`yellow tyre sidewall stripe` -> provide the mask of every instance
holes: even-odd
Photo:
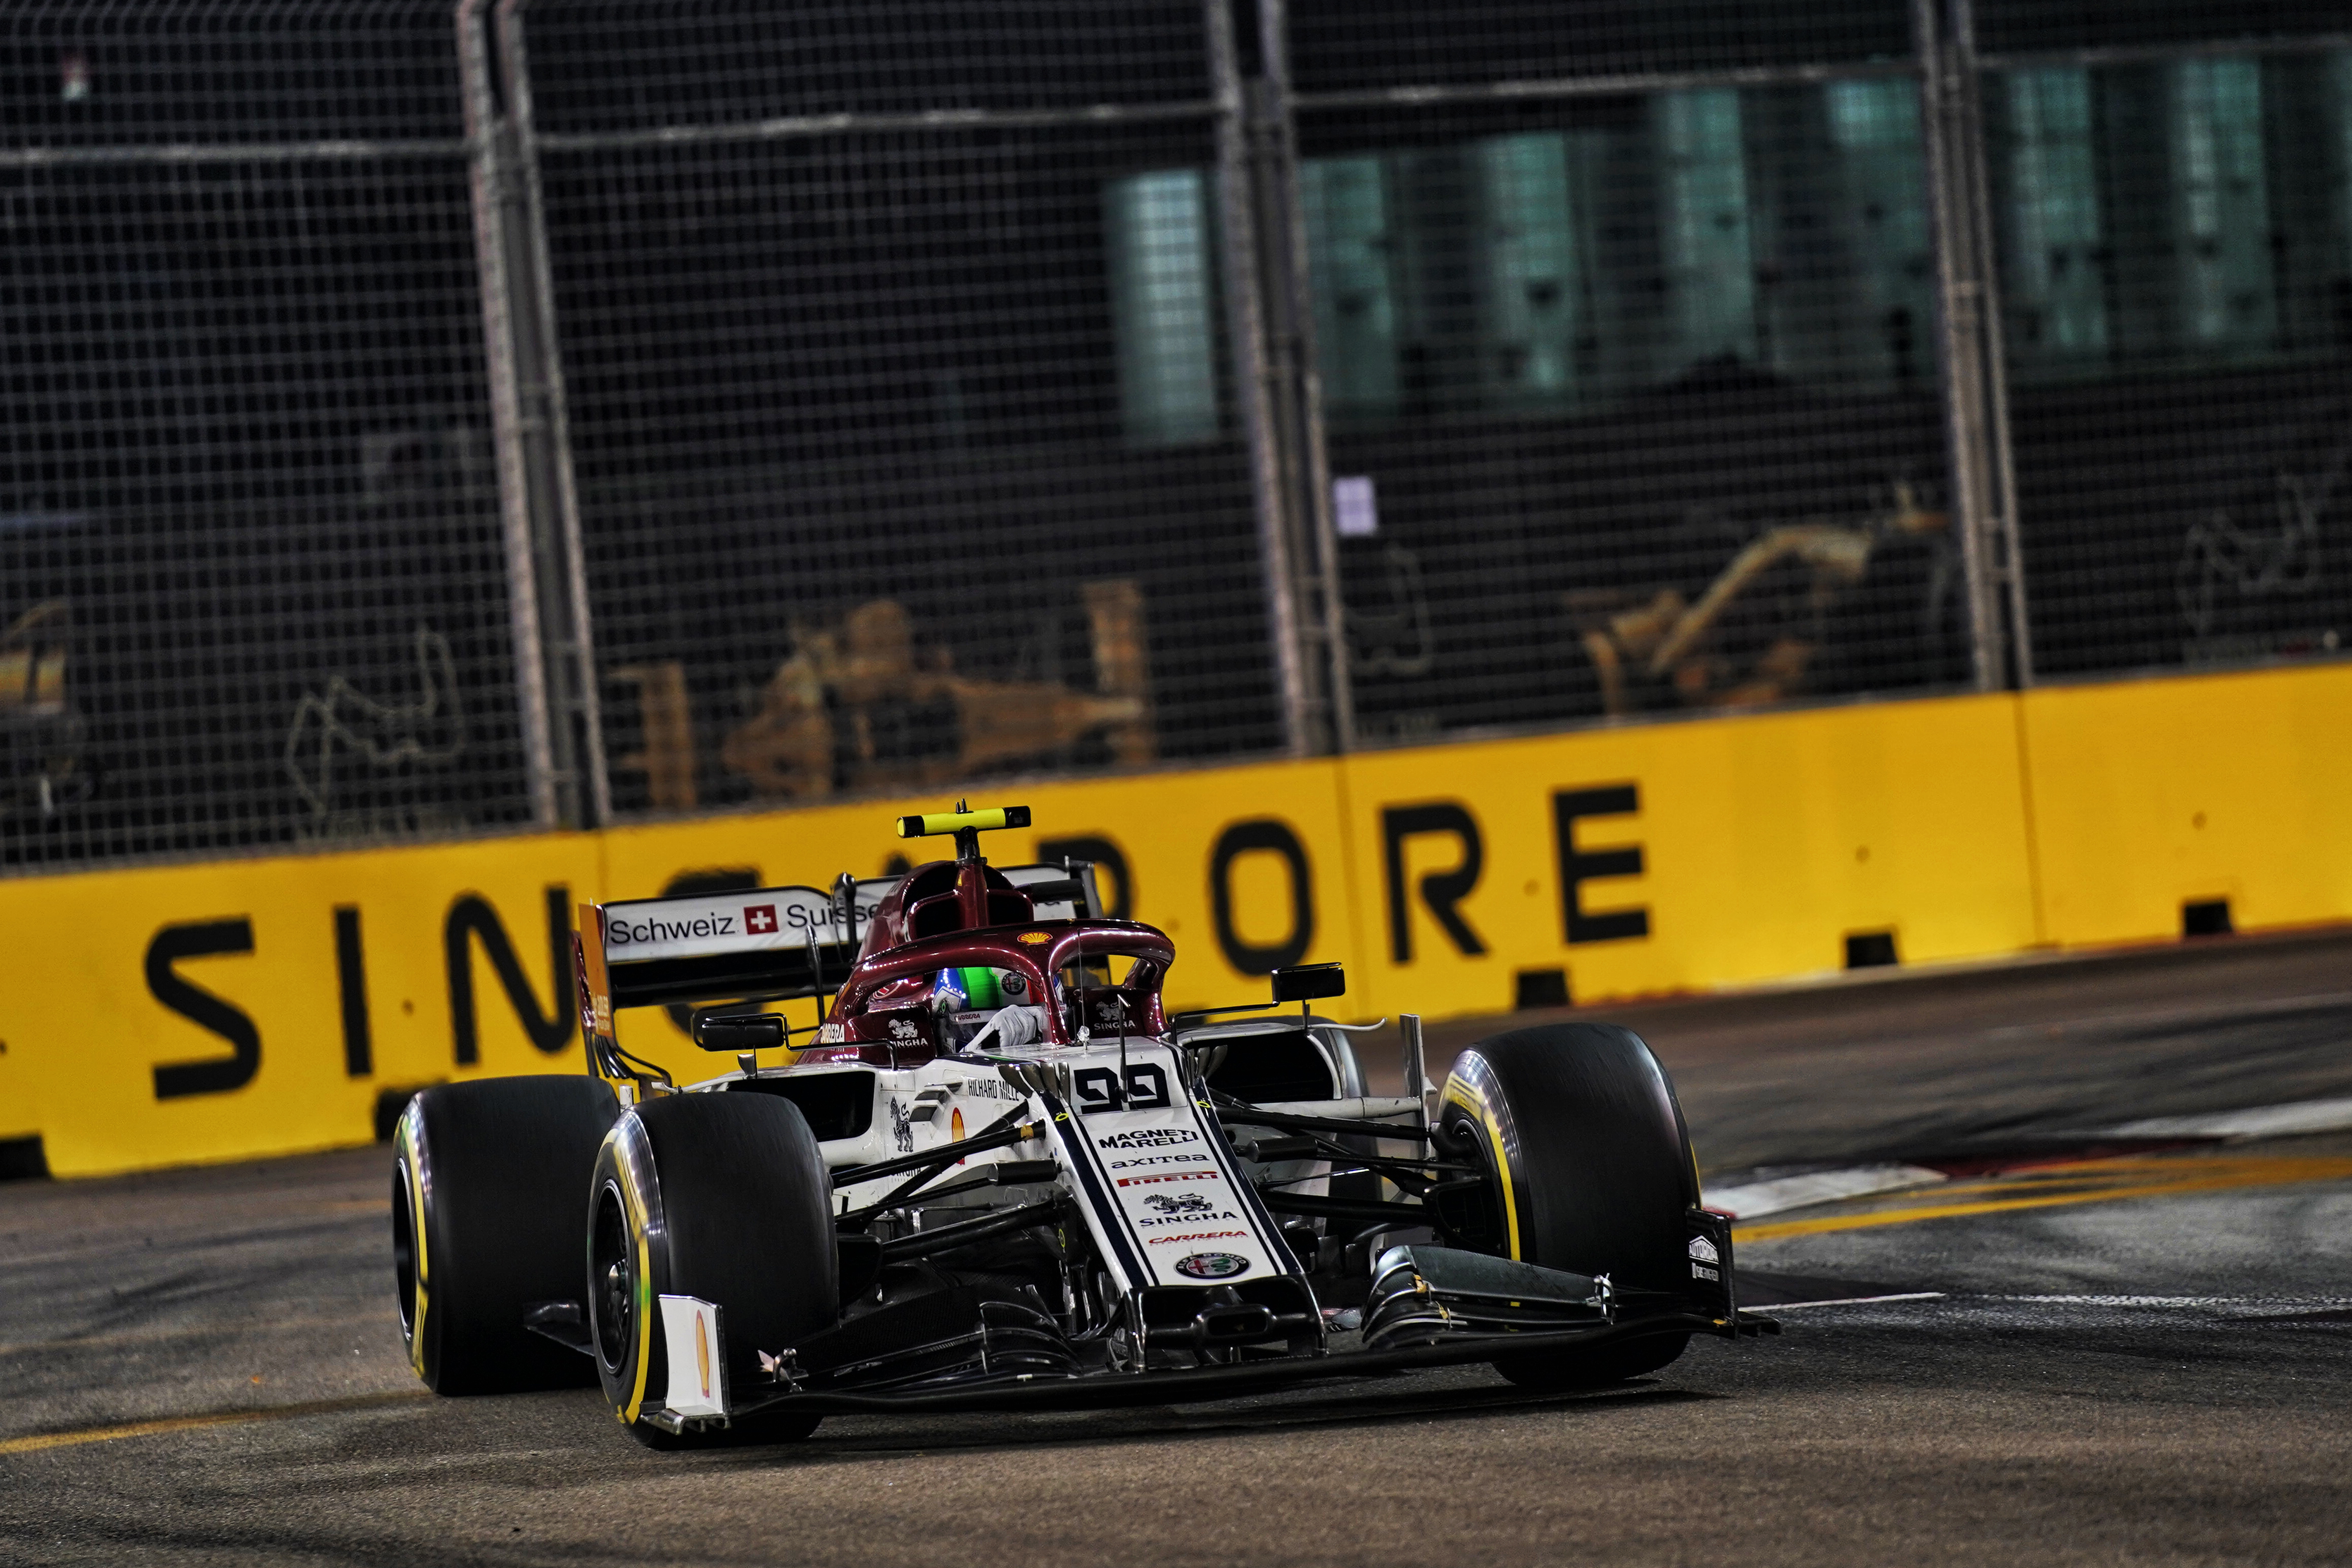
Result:
[[[623,1212],[635,1256],[633,1310],[635,1333],[633,1389],[627,1403],[615,1413],[618,1419],[626,1426],[637,1421],[643,1410],[651,1357],[652,1300],[648,1229],[646,1220],[646,1205],[638,1189],[632,1162],[625,1156],[614,1161],[614,1169],[623,1201]]]
[[[1516,1201],[1517,1173],[1510,1167],[1513,1153],[1502,1133],[1499,1120],[1489,1104],[1483,1087],[1466,1080],[1457,1072],[1448,1078],[1443,1102],[1461,1106],[1485,1131],[1494,1157],[1506,1215],[1509,1258],[1525,1261]]]
[[[395,1152],[404,1173],[410,1204],[415,1279],[414,1299],[408,1334],[411,1366],[419,1379],[427,1378],[425,1361],[425,1327],[430,1298],[424,1163],[417,1152],[422,1134],[422,1121],[418,1100],[413,1098],[398,1123]]]

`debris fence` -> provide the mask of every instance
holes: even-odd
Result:
[[[196,7],[5,0],[5,416],[0,434],[0,867],[19,869],[612,820],[1661,718],[2338,656],[2352,625],[2352,40],[2335,7],[1971,0],[1595,0],[817,3],[741,0],[225,0]]]

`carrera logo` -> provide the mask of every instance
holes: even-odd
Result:
[[[675,921],[650,919],[633,923],[625,919],[614,918],[606,920],[605,941],[611,947],[673,941],[706,939],[740,934],[736,928],[736,917],[730,914],[720,914]]]
[[[1188,1182],[1220,1179],[1219,1173],[1211,1171],[1177,1172],[1118,1178],[1116,1184],[1120,1186],[1139,1185],[1174,1182]],[[1180,1163],[1190,1157],[1160,1157],[1173,1163]],[[1149,1162],[1119,1162],[1122,1164],[1149,1163]]]
[[[1240,1230],[1221,1230],[1196,1233],[1161,1236],[1147,1238],[1147,1245],[1160,1245],[1187,1243],[1220,1239],[1251,1239],[1250,1232]]]
[[[1201,1141],[1198,1133],[1184,1129],[1149,1129],[1120,1132],[1096,1140],[1100,1148],[1121,1150],[1159,1147]]]
[[[774,906],[771,905],[748,906],[742,910],[746,931],[752,934],[771,934],[778,929]]]

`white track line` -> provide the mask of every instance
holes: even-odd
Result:
[[[2146,1119],[2103,1130],[2104,1135],[2131,1137],[2214,1137],[2232,1140],[2352,1130],[2352,1098],[2338,1098],[2237,1110],[2216,1113]]]
[[[1912,1292],[1864,1297],[1766,1304],[1750,1307],[1745,1310],[1759,1314],[1768,1315],[1800,1310],[1866,1304],[1878,1304],[1945,1300],[1946,1292]]]
[[[1706,1191],[1703,1203],[1743,1221],[1789,1210],[1939,1184],[1949,1179],[1934,1170],[1903,1163],[1880,1163],[1818,1172]],[[2055,1136],[2093,1140],[2116,1139],[2209,1138],[2232,1141],[2352,1130],[2352,1098],[2335,1098],[2193,1115],[2147,1119]]]
[[[1707,1191],[1703,1200],[1706,1206],[1727,1212],[1738,1219],[1748,1219],[1785,1210],[1942,1183],[1948,1178],[1936,1171],[1908,1164],[1885,1163],[1831,1170]]]
[[[2171,1309],[2260,1308],[2272,1310],[2304,1308],[2328,1309],[2352,1305],[2352,1301],[2343,1298],[2282,1298],[2110,1295],[2075,1294],[2037,1294],[2033,1295],[1987,1295],[1977,1300],[2016,1303]]]

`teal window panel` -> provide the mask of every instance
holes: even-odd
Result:
[[[1181,169],[1139,174],[1108,183],[1105,196],[1122,426],[1127,439],[1137,446],[1168,445],[1213,439],[1221,429],[1215,331],[1216,311],[1212,228],[1208,206],[1209,178],[1200,170]]]

